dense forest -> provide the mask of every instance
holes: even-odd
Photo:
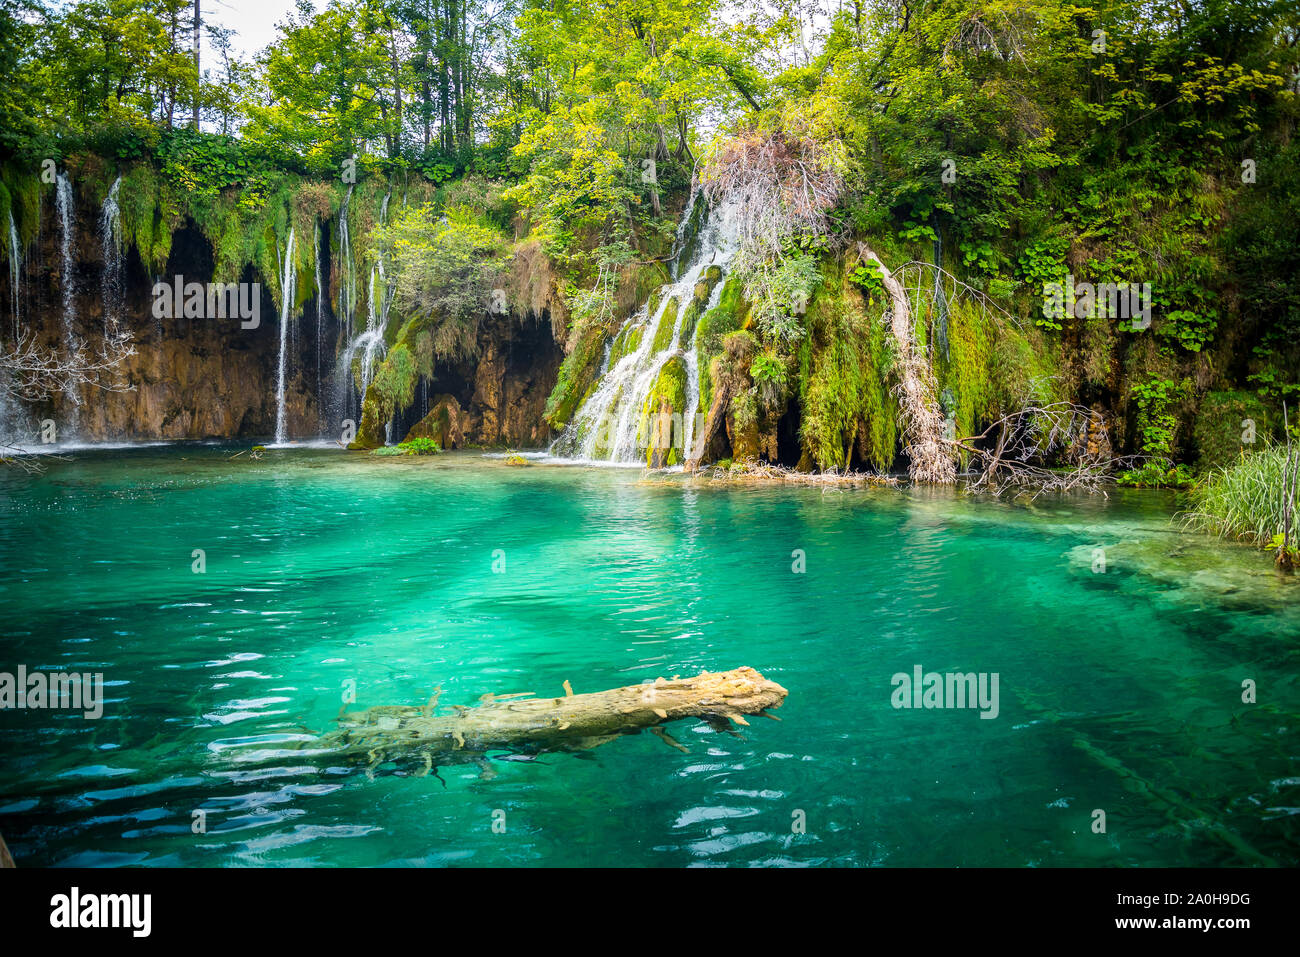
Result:
[[[643,402],[647,411],[698,415],[697,450],[639,451],[649,464],[772,462],[805,470],[901,467],[942,481],[1010,444],[1050,467],[1087,458],[1138,484],[1180,484],[1280,435],[1285,406],[1300,398],[1300,188],[1296,185],[1300,12],[1289,2],[1016,3],[997,1],[742,4],[701,0],[578,2],[366,0],[299,5],[267,49],[240,60],[229,30],[206,24],[199,0],[87,0],[62,6],[3,0],[0,36],[0,221],[6,220],[16,343],[25,249],[56,230],[40,221],[65,174],[92,210],[112,195],[120,242],[144,278],[168,275],[176,235],[202,234],[213,280],[261,277],[285,318],[327,311],[341,329],[315,372],[343,358],[361,406],[359,445],[395,440],[428,413],[440,379],[472,380],[484,346],[483,326],[547,321],[559,349],[532,432],[479,436],[480,443],[538,444],[568,428],[604,373],[648,336],[690,347],[692,368],[664,362]],[[649,317],[710,208],[732,209],[737,248],[728,270],[701,271],[690,311],[673,329],[623,326],[641,304]],[[911,303],[900,329],[879,321],[898,292]],[[438,434],[447,443],[458,409],[442,404]]]

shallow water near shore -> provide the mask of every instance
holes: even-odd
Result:
[[[285,448],[230,460],[238,446],[191,445],[79,451],[38,475],[0,472],[0,668],[103,673],[106,699],[99,721],[68,711],[0,711],[0,830],[20,865],[706,865],[1069,866],[1296,865],[1300,858],[1300,584],[1275,573],[1262,553],[1179,532],[1171,496],[1136,490],[1015,505],[943,491],[746,485],[536,461],[522,467],[468,452],[428,458],[377,458],[322,448]],[[351,681],[360,706],[424,703],[439,684],[442,704],[472,705],[484,692],[559,694],[566,678],[579,693],[748,664],[790,690],[779,723],[755,719],[736,736],[681,722],[669,727],[688,755],[647,734],[627,736],[584,754],[495,755],[489,780],[472,764],[447,766],[428,777],[282,765],[248,770],[233,763],[235,746],[271,747],[288,735],[327,730]],[[999,674],[998,717],[984,720],[977,708],[895,709],[893,675],[923,671]],[[1245,680],[1255,684],[1257,703],[1242,702]]]

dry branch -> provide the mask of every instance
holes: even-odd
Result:
[[[23,334],[13,346],[0,354],[0,388],[11,397],[26,402],[41,401],[58,393],[71,394],[82,385],[90,385],[106,391],[129,391],[130,387],[117,379],[121,364],[136,353],[128,334],[116,333],[105,337],[99,352],[91,352],[78,342],[67,354],[41,350],[32,335]]]
[[[1041,404],[1031,403],[994,421],[980,435],[944,440],[947,445],[970,456],[976,474],[967,486],[967,491],[989,491],[998,496],[1009,490],[1032,491],[1034,497],[1046,491],[1079,491],[1098,492],[1114,481],[1113,473],[1117,467],[1132,463],[1129,459],[1111,456],[1104,417],[1100,413],[1068,401]],[[1060,468],[1049,467],[1057,459],[1065,464]],[[991,439],[991,444],[976,444]]]
[[[833,243],[839,238],[834,224],[827,213],[837,205],[844,191],[844,180],[832,151],[810,135],[798,135],[788,132],[767,135],[751,132],[730,139],[708,157],[701,176],[704,195],[712,206],[725,206],[736,211],[741,252],[751,259],[771,263],[778,262],[793,238],[828,237]]]

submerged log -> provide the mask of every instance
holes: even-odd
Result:
[[[624,734],[650,729],[671,746],[686,750],[657,726],[688,717],[700,718],[716,729],[729,729],[729,723],[747,725],[746,715],[767,715],[766,709],[780,707],[788,690],[746,666],[734,670],[701,674],[692,678],[657,679],[653,684],[632,685],[594,693],[575,694],[566,680],[564,696],[537,698],[528,693],[483,696],[476,707],[453,706],[453,713],[437,715],[437,692],[424,707],[379,706],[339,715],[338,729],[302,744],[302,752],[366,765],[370,771],[385,763],[414,763],[421,775],[444,763],[481,759],[486,751],[526,752],[590,749]]]

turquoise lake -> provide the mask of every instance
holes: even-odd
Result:
[[[1015,504],[948,491],[744,485],[629,470],[534,463],[525,469],[471,452],[401,460],[302,447],[230,459],[240,446],[193,445],[76,452],[39,475],[0,472],[0,668],[103,673],[106,699],[99,721],[68,711],[0,710],[0,830],[20,866],[550,865],[671,866],[1259,866],[1300,864],[1300,582],[1277,575],[1265,554],[1180,532],[1171,495],[1134,491]],[[448,765],[429,777],[310,767],[295,761],[246,769],[235,755],[329,726],[353,681],[359,706],[424,703],[439,684],[442,705],[472,705],[485,693],[586,691],[749,665],[790,690],[778,722],[755,719],[737,737],[684,721],[669,727],[688,755],[649,734],[628,735],[589,752],[492,756],[490,780],[473,764]],[[984,720],[977,709],[895,709],[892,675],[923,671],[998,674],[998,717]]]

